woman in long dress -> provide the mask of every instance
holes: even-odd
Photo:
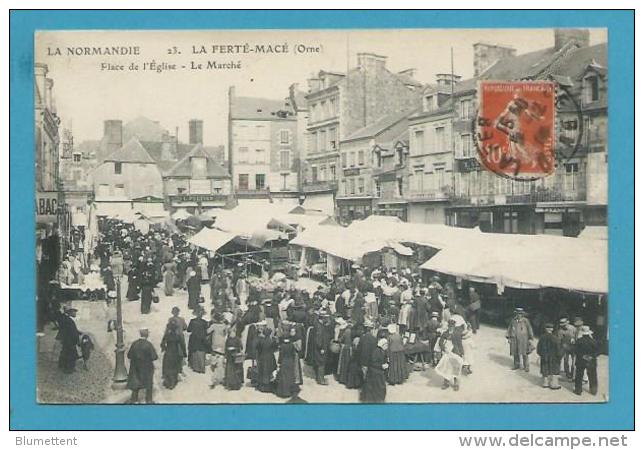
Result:
[[[167,325],[166,330],[161,342],[161,349],[164,353],[162,363],[162,375],[164,388],[172,389],[176,386],[179,380],[179,374],[182,370],[183,360],[186,356],[185,341],[181,335],[176,322],[169,321]]]
[[[354,333],[350,334],[352,339],[351,346],[351,351],[347,373],[347,378],[345,386],[350,389],[358,389],[363,385],[364,377],[360,362],[360,355],[357,350],[361,338]]]
[[[394,324],[388,326],[389,335],[388,340],[388,351],[389,367],[387,373],[387,380],[389,384],[394,385],[403,383],[409,377],[409,366],[405,354],[402,339]]]
[[[300,389],[296,381],[296,362],[299,362],[299,356],[296,348],[289,336],[283,339],[280,345],[279,356],[278,360],[279,366],[279,371],[277,377],[276,395],[282,398],[289,398],[298,394]]]
[[[134,301],[139,299],[138,291],[139,289],[138,282],[138,278],[136,269],[132,268],[128,273],[128,286],[127,290],[126,297],[129,301]]]
[[[186,283],[188,292],[188,308],[194,310],[199,307],[199,302],[201,290],[200,282],[198,278],[196,277],[196,273],[193,269],[189,268],[187,274],[187,279]]]
[[[274,353],[276,349],[275,341],[272,339],[270,328],[264,328],[261,337],[258,337],[256,342],[257,366],[257,373],[256,388],[262,392],[273,392],[273,387],[272,382],[273,376],[273,372],[277,369],[277,365]]]
[[[367,403],[384,403],[386,396],[386,385],[385,372],[388,367],[386,354],[388,347],[387,339],[379,339],[377,348],[372,353],[370,363],[368,367],[364,385],[360,397],[360,401]]]
[[[188,355],[189,365],[192,370],[198,373],[205,373],[205,356],[209,349],[207,334],[208,324],[203,318],[204,312],[202,308],[199,308],[195,313],[196,317],[191,320],[187,330],[190,335],[188,343]]]
[[[337,380],[340,384],[346,385],[349,377],[349,368],[352,352],[352,326],[348,326],[343,330],[341,332],[339,340],[341,344],[341,348],[338,363]]]
[[[238,390],[242,387],[244,378],[243,369],[243,358],[241,341],[231,327],[225,346],[225,355],[226,363],[225,370],[224,387],[228,390]]]
[[[173,261],[169,261],[164,264],[163,269],[163,274],[164,292],[165,296],[172,296],[174,292],[175,273],[176,269],[176,265]]]

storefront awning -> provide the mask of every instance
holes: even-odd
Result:
[[[201,231],[188,240],[188,242],[199,247],[215,252],[230,241],[235,238],[234,234],[215,229],[203,228]]]

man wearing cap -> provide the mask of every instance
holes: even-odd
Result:
[[[539,339],[536,351],[540,358],[540,367],[542,378],[542,387],[557,390],[561,388],[559,384],[559,379],[562,351],[561,341],[557,336],[553,334],[554,326],[551,322],[544,325],[545,332]]]
[[[562,317],[559,321],[559,326],[555,333],[561,343],[563,360],[563,363],[565,374],[568,380],[572,380],[574,372],[574,346],[576,329],[569,321],[567,317]]]
[[[510,345],[510,353],[513,357],[514,361],[513,370],[519,369],[522,363],[525,371],[529,373],[529,363],[528,356],[530,344],[534,336],[531,324],[525,315],[523,308],[516,308],[514,317],[511,321],[506,334],[506,337]]]
[[[147,328],[142,328],[140,331],[140,338],[133,343],[128,351],[127,356],[130,361],[130,365],[128,377],[127,388],[133,391],[129,403],[137,403],[139,391],[145,388],[145,397],[146,403],[153,403],[152,397],[153,389],[154,361],[159,358],[153,346],[148,340],[149,332]]]
[[[582,325],[579,330],[579,337],[575,343],[575,358],[576,362],[575,379],[575,387],[574,392],[578,395],[582,395],[582,387],[584,374],[587,373],[589,382],[589,387],[591,395],[596,395],[598,390],[597,369],[597,357],[599,353],[599,348],[597,343],[593,337],[590,327]]]
[[[58,366],[64,373],[69,374],[74,372],[76,363],[79,357],[77,346],[79,345],[80,333],[78,330],[74,319],[76,315],[77,309],[70,307],[65,307],[62,315],[59,321],[59,330],[57,334],[56,339],[60,341],[62,346],[58,362]]]

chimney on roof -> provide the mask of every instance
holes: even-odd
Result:
[[[357,56],[358,63],[358,67],[362,70],[368,71],[378,69],[383,69],[386,67],[386,63],[387,57],[370,53],[358,53]]]
[[[117,150],[123,146],[123,124],[121,120],[104,120],[104,137],[106,148],[107,154]]]
[[[460,75],[443,73],[438,73],[440,74],[436,74],[436,81],[439,86],[452,86],[450,85],[455,84],[462,78]]]
[[[571,41],[575,41],[580,47],[585,47],[589,46],[590,40],[589,30],[585,29],[554,29],[555,50],[557,51],[564,47],[567,43]]]
[[[320,90],[322,87],[322,80],[318,78],[308,78],[307,81],[309,92],[314,92]]]
[[[203,144],[203,120],[195,119],[191,119],[189,122],[189,145]]]
[[[474,44],[473,43],[474,57],[473,61],[474,69],[474,77],[478,76],[484,72],[489,67],[499,60],[510,57],[515,56],[516,52],[515,48],[508,46],[504,46],[483,42],[479,42]]]

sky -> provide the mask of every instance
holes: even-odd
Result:
[[[395,72],[410,68],[416,68],[416,79],[424,83],[434,82],[436,73],[451,73],[450,49],[454,49],[454,74],[469,78],[473,71],[473,44],[482,41],[515,47],[519,54],[553,46],[554,38],[552,29],[425,29],[421,30],[342,30],[266,31],[71,31],[39,32],[36,37],[36,62],[48,64],[50,78],[54,80],[54,98],[63,127],[72,129],[75,142],[102,138],[103,120],[120,119],[125,122],[142,115],[157,121],[172,133],[179,126],[179,140],[188,142],[188,120],[195,118],[204,120],[204,144],[209,145],[227,144],[228,87],[234,85],[238,96],[254,96],[284,100],[292,83],[298,83],[302,91],[307,89],[306,80],[321,69],[345,72],[347,68],[356,66],[356,53],[367,52],[387,56],[386,67]],[[105,46],[139,47],[139,55],[108,56],[96,55],[69,56],[67,48],[101,47]],[[252,48],[263,44],[266,53],[225,54],[216,49],[245,44]],[[607,41],[606,29],[590,29],[591,45]],[[220,63],[241,63],[241,69],[206,69],[208,61]],[[176,70],[143,70],[143,63],[176,64]],[[276,53],[287,44],[286,53]],[[128,70],[132,64],[138,65],[138,70]],[[207,53],[200,53],[203,45]]]

